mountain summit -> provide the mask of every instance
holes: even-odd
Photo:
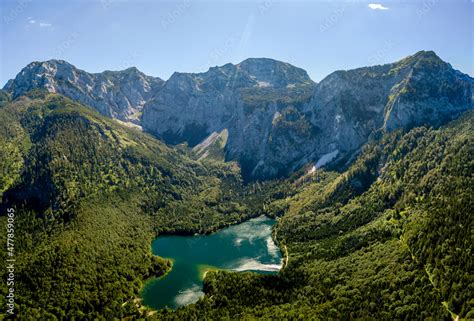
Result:
[[[32,62],[19,73],[14,80],[8,82],[4,89],[12,94],[12,98],[16,98],[35,88],[44,89],[52,93],[58,93],[96,109],[103,115],[124,120],[132,120],[136,122],[143,106],[159,89],[164,81],[155,77],[147,76],[134,67],[119,71],[105,71],[101,73],[89,73],[79,69],[64,60],[49,60],[44,62]]]

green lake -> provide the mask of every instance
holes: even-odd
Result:
[[[204,295],[202,291],[203,279],[206,270],[214,268],[236,271],[254,271],[260,273],[276,273],[280,270],[282,263],[280,249],[276,246],[271,237],[272,227],[276,221],[262,216],[237,225],[231,226],[209,235],[181,236],[159,236],[152,243],[153,254],[173,260],[173,266],[170,272],[163,277],[151,280],[146,283],[141,294],[144,304],[155,309],[161,309],[167,306],[172,309],[195,302]]]

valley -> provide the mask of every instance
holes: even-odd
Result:
[[[166,81],[133,70],[88,74],[63,61],[33,62],[0,92],[0,223],[6,224],[6,208],[15,208],[17,319],[87,320],[288,319],[314,319],[441,320],[474,318],[472,261],[474,143],[473,79],[451,67],[432,52],[422,51],[391,64],[335,72],[316,84],[302,69],[271,59],[249,59],[237,64],[227,64],[199,74],[176,73]],[[8,290],[3,283],[1,301]]]

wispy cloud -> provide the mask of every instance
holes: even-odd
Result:
[[[368,7],[373,10],[388,10],[389,8],[379,3],[371,3],[367,5],[369,6]]]
[[[43,21],[40,22],[36,20],[31,17],[28,17],[27,20],[29,25],[37,26],[41,28],[48,28],[54,26],[51,23]]]

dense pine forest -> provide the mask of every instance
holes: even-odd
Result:
[[[120,318],[127,316],[142,316],[136,305],[139,291],[147,278],[163,274],[170,266],[170,262],[151,255],[150,243],[154,236],[163,233],[207,233],[226,225],[233,224],[260,213],[258,200],[253,196],[246,195],[252,187],[243,185],[235,164],[202,164],[166,146],[150,136],[124,126],[64,97],[35,91],[0,108],[1,151],[0,190],[3,194],[2,213],[11,207],[16,209],[16,254],[18,319]],[[3,301],[7,290],[4,282],[1,288]],[[1,216],[2,224],[6,224],[6,216]],[[2,228],[2,237],[6,237],[6,230]],[[2,259],[6,259],[6,252],[2,251]]]
[[[13,101],[3,91],[0,96],[0,189],[2,213],[12,206],[16,211],[15,234],[17,307],[17,319],[34,320],[192,319],[291,319],[338,320],[359,319],[382,320],[442,320],[474,318],[472,243],[474,179],[473,112],[467,112],[458,119],[438,128],[417,127],[404,131],[374,133],[355,161],[340,172],[319,169],[303,168],[288,178],[264,182],[243,182],[238,165],[214,160],[199,162],[186,147],[171,148],[149,135],[123,125],[60,95],[33,91]],[[205,296],[196,303],[176,310],[154,311],[140,304],[139,292],[147,278],[160,276],[172,267],[170,261],[151,255],[150,243],[157,235],[169,233],[187,234],[207,233],[261,214],[278,219],[272,234],[285,257],[285,264],[278,275],[260,275],[249,272],[209,272],[204,281]],[[2,283],[0,300],[4,300],[8,288]],[[0,222],[6,224],[6,216],[0,216]]]
[[[280,217],[274,235],[287,257],[287,264],[278,276],[264,276],[247,273],[214,272],[205,279],[206,297],[196,304],[162,316],[178,319],[196,318],[205,316],[211,319],[303,319],[307,318],[325,320],[331,319],[416,320],[421,319],[442,320],[474,318],[473,294],[472,223],[474,186],[473,135],[474,113],[470,112],[460,119],[438,129],[421,127],[405,132],[375,135],[354,164],[342,174],[319,171],[294,179],[285,189],[285,196],[265,204],[266,214]]]

